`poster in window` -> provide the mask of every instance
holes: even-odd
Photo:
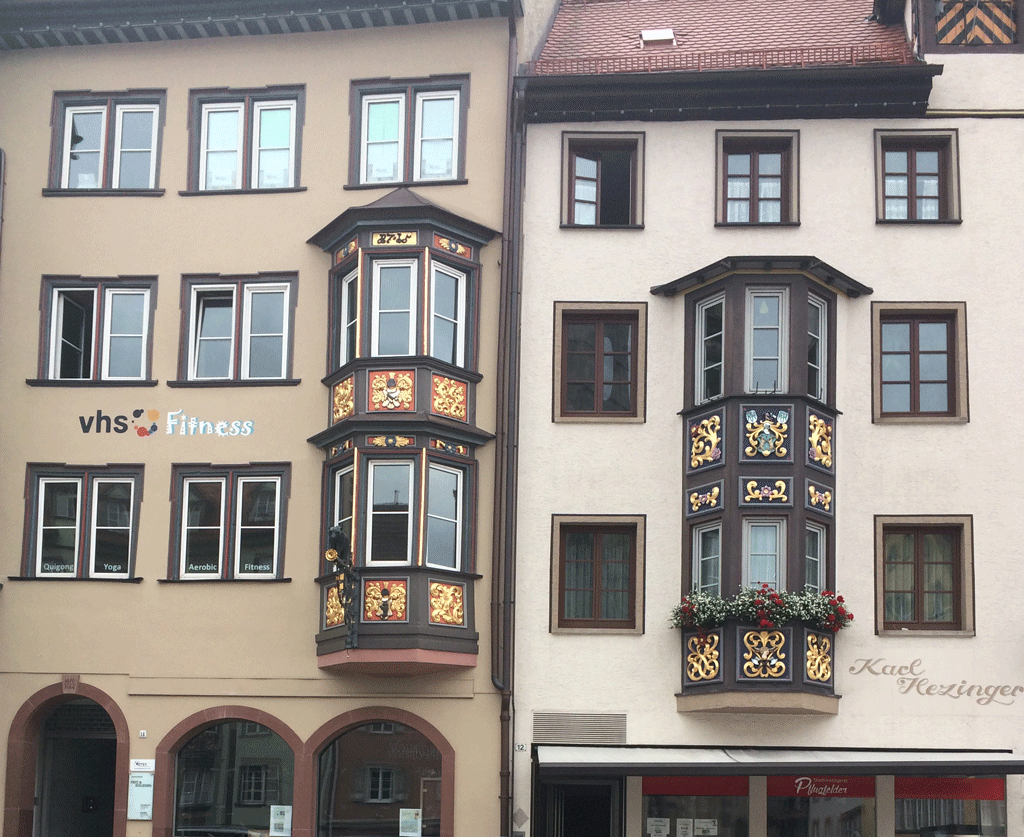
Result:
[[[270,820],[269,833],[270,837],[289,837],[292,833],[292,806],[280,805],[270,805]]]
[[[399,837],[422,837],[422,809],[416,809],[400,808],[399,833]]]

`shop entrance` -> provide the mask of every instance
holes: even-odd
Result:
[[[547,837],[621,837],[621,813],[619,799],[619,785],[611,783],[593,783],[589,784],[560,784],[547,786]]]
[[[111,718],[99,704],[87,699],[78,699],[58,705],[45,720],[40,734],[40,748],[36,778],[36,796],[38,800],[33,837],[109,837],[113,830],[116,754],[116,732]]]

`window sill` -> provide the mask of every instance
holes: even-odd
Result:
[[[267,578],[249,579],[227,578],[210,578],[192,579],[170,578],[157,579],[157,584],[222,584],[229,583],[252,584],[268,584],[291,583],[292,578]]]
[[[963,223],[962,219],[937,219],[933,220],[915,219],[894,219],[876,218],[876,224],[880,225],[909,226],[930,226],[959,225]]]
[[[639,636],[644,634],[642,626],[628,627],[603,627],[595,625],[591,627],[575,626],[558,626],[552,627],[550,632],[553,634],[570,635],[593,635],[616,636],[614,635]]]
[[[159,197],[164,195],[166,190],[162,188],[146,189],[76,189],[54,188],[42,188],[42,197],[84,197],[88,196],[95,197]]]
[[[889,628],[887,629],[879,629],[876,634],[880,637],[891,638],[895,637],[910,638],[971,638],[977,634],[974,630],[951,629],[945,630],[939,629]]]
[[[202,388],[225,387],[253,387],[276,386],[296,386],[301,383],[301,379],[227,379],[205,380],[169,380],[165,383],[171,388]]]
[[[73,387],[96,388],[129,387],[153,387],[158,385],[160,381],[151,379],[129,380],[115,380],[57,379],[26,379],[26,384],[35,387]]]
[[[556,414],[552,421],[556,423],[595,424],[640,424],[645,423],[645,416],[627,415],[588,415]]]
[[[217,189],[195,190],[181,190],[177,193],[181,196],[189,196],[237,195],[260,194],[275,194],[299,192],[304,192],[308,187],[297,187],[266,188],[260,189]]]
[[[903,415],[893,416],[885,415],[877,416],[873,417],[873,423],[877,424],[904,425],[937,424],[965,424],[969,422],[969,417],[956,415],[952,416],[927,416]]]
[[[714,226],[718,228],[761,228],[765,229],[774,228],[799,227],[800,221],[774,222],[728,222],[716,221]]]
[[[564,223],[560,224],[560,229],[573,230],[644,230],[644,224],[614,225],[603,225],[597,224],[589,225]]]
[[[66,577],[58,576],[8,576],[8,581],[62,582],[83,582],[131,584],[137,584],[143,581],[143,577],[111,578],[113,577],[93,578]]]
[[[439,180],[416,180],[379,182],[369,183],[350,183],[343,186],[343,190],[361,190],[385,188],[392,189],[405,187],[406,188],[412,187],[460,185],[468,184],[468,179],[464,178],[459,179]]]

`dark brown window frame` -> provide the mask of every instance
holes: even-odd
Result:
[[[552,519],[552,561],[551,632],[596,633],[643,633],[645,518],[641,515],[554,515]],[[629,616],[625,619],[604,619],[597,616],[587,619],[571,619],[565,617],[565,537],[572,532],[589,532],[599,534],[627,534],[631,536],[630,572],[628,596],[629,604]],[[596,614],[600,595],[599,576],[595,570],[591,592],[594,598]]]
[[[909,379],[891,382],[882,377],[882,414],[887,416],[898,415],[952,415],[955,401],[955,328],[954,317],[947,315],[923,314],[919,316],[883,316],[880,324],[882,329],[880,354],[883,374],[888,356],[908,356]],[[941,325],[946,327],[946,372],[944,378],[923,378],[921,369],[925,356],[941,354],[933,350],[922,349],[920,341],[920,327],[926,325]],[[928,411],[921,409],[922,389],[926,384],[944,384],[947,388],[947,409],[940,411]],[[905,411],[886,410],[885,387],[891,383],[909,386],[910,408]],[[909,335],[909,344],[905,352],[887,351],[885,340],[886,326],[907,325]]]
[[[799,131],[735,131],[718,130],[716,134],[716,226],[731,227],[780,227],[799,225]],[[751,160],[750,221],[728,221],[728,157],[738,153],[750,154],[755,156],[766,153],[782,153],[781,176],[780,221],[761,221],[755,219],[758,202],[757,193],[756,159]]]
[[[876,129],[874,133],[876,180],[876,224],[911,225],[957,224],[961,222],[958,135],[958,129],[934,130],[900,130]],[[914,185],[908,170],[908,218],[886,218],[885,199],[885,179],[886,175],[885,152],[894,151],[939,151],[939,219],[917,219],[916,202],[912,200]]]
[[[966,304],[961,302],[948,303],[932,302],[892,303],[872,302],[872,333],[873,421],[877,423],[962,423],[969,420],[968,401],[966,314]],[[915,376],[916,356],[911,343],[911,410],[902,412],[883,412],[882,387],[882,330],[883,324],[904,321],[911,323],[934,322],[948,322],[949,342],[948,361],[949,408],[944,412],[922,412],[914,408],[914,387],[919,381]]]
[[[185,196],[291,192],[304,190],[300,180],[301,168],[302,136],[305,112],[305,84],[292,85],[275,85],[262,88],[230,88],[194,89],[189,91],[188,116],[188,147],[189,151],[188,188],[178,193]],[[260,188],[251,184],[252,157],[254,142],[254,110],[261,102],[294,101],[295,115],[293,185],[285,187]],[[241,105],[243,116],[241,155],[239,166],[240,189],[200,189],[202,157],[203,110],[205,105],[232,104]]]
[[[645,135],[641,133],[562,132],[562,169],[561,226],[565,228],[582,229],[638,229],[644,226],[644,145]],[[602,187],[601,166],[599,161],[596,182],[597,193],[594,224],[575,223],[575,214],[576,156],[589,155],[600,158],[602,153],[608,151],[627,152],[631,153],[630,166],[629,201],[628,220],[624,223],[602,223],[600,206]]]
[[[936,29],[935,0],[918,0],[916,10],[921,49],[923,54],[951,53],[968,54],[972,53],[989,54],[1024,52],[1024,4],[1019,0],[1015,0],[1016,42],[1011,44],[942,44],[938,42]]]
[[[610,422],[641,423],[645,421],[646,401],[646,303],[555,302],[553,390],[553,422]],[[606,411],[598,407],[591,411],[577,411],[568,409],[566,404],[567,376],[567,348],[566,323],[585,321],[599,323],[629,320],[634,324],[631,391],[632,407],[631,411]],[[605,382],[596,380],[601,370],[598,363],[595,368],[595,401],[597,401],[596,390]]]
[[[470,78],[467,74],[424,78],[352,80],[349,105],[350,129],[349,180],[346,189],[392,188],[415,185],[446,185],[466,183],[467,126],[470,102]],[[456,169],[451,179],[415,179],[415,105],[418,94],[444,93],[449,91],[458,93],[458,136],[456,140]],[[361,170],[363,158],[362,137],[363,97],[389,94],[404,97],[403,153],[401,158],[402,176],[395,181],[362,181]]]
[[[620,416],[637,416],[636,394],[637,390],[637,351],[639,324],[638,312],[563,312],[561,353],[562,373],[560,400],[560,412],[563,417],[576,416],[599,416],[609,418]],[[603,349],[605,328],[617,324],[625,324],[631,327],[631,334],[629,350],[629,378],[626,382],[604,379],[604,361],[610,353],[614,356],[625,354]],[[602,391],[605,386],[626,384],[629,392],[629,410],[606,409]],[[581,324],[594,326],[594,343],[589,352],[574,351],[570,345],[571,326]],[[593,388],[592,409],[573,408],[569,402],[569,387],[574,384],[590,384]],[[570,380],[570,359],[572,355],[586,355],[593,361],[593,376],[587,380]]]
[[[46,186],[42,191],[43,196],[144,196],[159,197],[166,191],[159,187],[162,141],[166,112],[166,89],[140,89],[136,90],[93,92],[58,91],[54,93],[51,116],[51,148]],[[155,146],[152,150],[155,159],[153,167],[153,185],[148,188],[122,188],[113,186],[114,156],[117,150],[115,145],[116,109],[120,106],[151,106],[156,109]],[[95,188],[74,188],[62,186],[66,116],[68,109],[93,106],[105,108],[104,156],[101,185]]]
[[[923,515],[919,516],[875,516],[876,587],[876,632],[881,635],[900,636],[912,631],[916,634],[931,633],[938,635],[974,635],[973,548],[973,521],[971,516],[954,516]],[[947,532],[953,534],[954,558],[954,621],[945,623],[921,621],[910,622],[887,622],[885,618],[885,596],[886,590],[885,535],[912,532],[916,535],[938,532]],[[923,565],[918,563],[919,550],[915,536],[915,578],[919,582]],[[919,583],[915,588],[915,595],[923,595],[923,589]],[[922,612],[918,601],[918,613]]]

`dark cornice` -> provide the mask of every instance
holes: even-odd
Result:
[[[835,288],[850,297],[873,294],[873,289],[853,279],[814,256],[735,256],[724,258],[677,279],[651,288],[651,293],[671,298],[676,295],[720,279],[734,273],[778,273],[783,272],[802,273],[810,276],[827,286]]]
[[[73,0],[62,2],[6,0],[0,4],[0,50],[69,46],[153,42],[222,37],[254,36],[357,29],[507,17],[511,8],[516,15],[522,16],[522,0],[311,0],[265,0],[180,0],[168,2],[117,2],[113,0]]]
[[[523,93],[525,120],[534,123],[608,121],[679,121],[703,119],[723,120],[813,118],[877,118],[920,116],[926,113],[933,77],[942,73],[942,65],[915,62],[911,64],[807,67],[753,70],[696,71],[637,74],[605,74],[570,76],[524,76],[516,79]]]

